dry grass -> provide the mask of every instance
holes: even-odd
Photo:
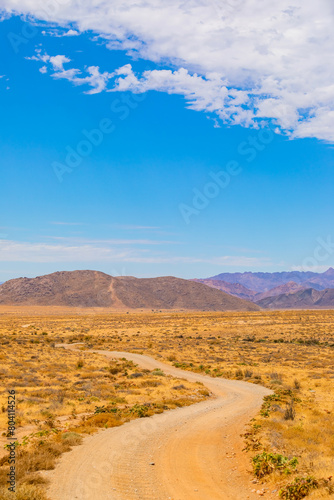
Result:
[[[8,466],[8,454],[4,446],[7,441],[7,402],[8,390],[16,388],[16,420],[18,443],[16,450],[16,471],[17,489],[15,494],[10,494],[11,499],[44,500],[43,486],[45,481],[38,471],[53,469],[59,456],[81,442],[83,435],[92,433],[101,428],[113,427],[135,418],[145,417],[179,406],[184,406],[203,400],[207,395],[200,385],[183,380],[166,376],[160,371],[141,370],[133,363],[126,360],[110,361],[101,355],[85,352],[76,352],[55,348],[55,342],[66,338],[72,328],[62,325],[55,329],[49,319],[43,320],[43,325],[35,321],[33,325],[25,318],[13,319],[2,316],[0,324],[0,377],[2,381],[0,396],[0,424],[2,449],[0,454],[0,499],[7,499],[9,493],[6,489]]]
[[[15,493],[10,492],[4,488],[0,490],[0,500],[48,500],[48,499],[43,488],[35,485],[29,485],[25,484],[18,487]]]
[[[19,411],[22,425],[38,420],[40,425],[48,418],[47,411],[57,416],[92,412],[95,406],[112,405],[115,398],[125,398],[118,405],[120,413],[100,413],[90,423],[83,421],[81,431],[92,426],[116,425],[133,416],[124,406],[132,407],[137,404],[150,403],[157,404],[140,411],[162,411],[165,406],[184,396],[184,389],[175,397],[174,382],[166,386],[155,385],[168,380],[157,375],[127,378],[136,371],[135,367],[126,368],[119,362],[120,372],[112,373],[113,368],[106,370],[106,361],[91,353],[69,353],[64,362],[64,353],[55,352],[52,342],[84,342],[86,348],[97,348],[144,353],[184,369],[206,373],[212,376],[232,378],[263,384],[273,389],[278,396],[277,401],[267,401],[261,413],[252,423],[246,440],[251,457],[263,450],[299,459],[296,471],[287,477],[277,472],[265,477],[265,481],[276,490],[293,480],[295,476],[312,475],[319,479],[334,475],[334,329],[333,325],[334,311],[294,311],[243,313],[180,313],[167,312],[107,313],[102,310],[87,311],[50,308],[23,310],[13,308],[0,318],[0,332],[5,342],[2,360],[8,386],[18,381],[17,389],[23,395]],[[9,348],[18,350],[28,349],[30,356],[39,355],[39,365],[26,357],[13,356],[11,368],[6,365]],[[310,494],[310,498],[328,497],[329,488],[324,486]],[[58,363],[52,377],[46,366],[48,356],[50,361]],[[108,394],[111,381],[113,385],[112,395]],[[8,374],[16,376],[11,380],[7,379]],[[195,388],[188,387],[188,395]],[[43,385],[43,391],[35,387]],[[77,366],[81,359],[84,365]],[[71,420],[66,426],[72,427]]]

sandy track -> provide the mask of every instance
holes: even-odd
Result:
[[[94,351],[112,358],[125,357],[148,369],[160,368],[167,374],[203,383],[217,397],[206,401],[146,418],[134,420],[120,427],[104,430],[85,439],[82,445],[63,455],[55,470],[47,474],[51,481],[48,493],[52,500],[231,500],[255,499],[260,496],[251,490],[259,488],[250,482],[249,461],[242,451],[243,441],[240,436],[245,425],[261,406],[263,396],[272,392],[264,387],[239,381],[213,378],[178,369],[142,355],[122,352]],[[266,491],[265,498],[273,498],[270,493]],[[63,347],[75,349],[74,344]]]

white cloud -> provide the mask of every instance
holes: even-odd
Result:
[[[80,33],[77,31],[71,29],[69,30],[65,33],[64,34],[63,36],[78,36]]]
[[[43,30],[42,33],[42,34],[59,38],[62,37],[68,37],[77,36],[81,34],[77,31],[72,29],[69,29],[68,31],[53,29],[55,30],[46,30],[48,31]]]
[[[334,5],[332,0],[279,0],[275,2],[260,2],[256,0],[168,0],[80,0],[51,0],[41,8],[40,0],[2,0],[2,7],[7,16],[10,12],[32,16],[80,32],[92,30],[99,41],[105,40],[110,49],[121,49],[151,61],[160,62],[174,71],[156,70],[140,75],[127,74],[120,77],[117,89],[139,85],[138,92],[145,88],[184,95],[192,108],[216,113],[221,120],[250,127],[260,120],[272,120],[293,137],[314,137],[334,142],[334,68],[332,55],[334,46]],[[57,78],[67,78],[78,86],[84,83],[93,84],[91,93],[105,90],[108,77],[94,66],[85,81],[76,70],[56,73]]]
[[[88,94],[94,94],[99,93],[106,89],[109,80],[113,75],[113,73],[104,72],[100,73],[99,67],[94,66],[90,66],[85,69],[87,76],[82,76],[81,70],[75,68],[65,69],[63,65],[72,61],[64,55],[51,56],[41,52],[41,48],[36,50],[36,55],[25,58],[34,61],[40,61],[47,64],[40,68],[39,71],[46,74],[50,69],[51,75],[54,79],[67,79],[75,85],[83,85],[88,84],[92,89],[84,92]]]
[[[322,273],[328,270],[329,266],[327,265],[318,265],[316,266],[308,266],[306,270],[304,266],[293,266],[291,267],[291,271],[298,271],[302,272],[309,271],[320,273]]]
[[[205,78],[196,74],[190,74],[186,69],[182,68],[174,71],[168,70],[157,70],[145,71],[140,79],[132,71],[131,65],[128,64],[115,72],[117,76],[115,84],[111,91],[132,91],[138,93],[154,90],[168,93],[169,94],[179,94],[184,95],[188,103],[188,107],[195,110],[215,113],[225,121],[236,123],[242,123],[248,126],[254,123],[253,117],[250,112],[245,111],[241,106],[245,105],[250,101],[247,92],[228,88],[221,76],[217,73],[209,73]]]
[[[186,256],[173,256],[163,253],[159,254],[155,252],[142,248],[130,248],[134,245],[151,245],[153,242],[141,240],[92,240],[72,242],[56,244],[51,244],[43,242],[39,242],[35,243],[14,241],[4,239],[0,241],[0,262],[34,262],[38,263],[63,262],[113,262],[154,263],[182,263],[187,264],[202,263],[213,264],[217,266],[237,266],[260,267],[272,265],[269,259],[263,258],[239,256],[221,256],[209,258],[202,258]],[[161,244],[170,242],[157,242]]]
[[[56,55],[58,56],[53,56],[49,57],[49,61],[52,65],[54,70],[57,71],[64,71],[64,64],[70,62],[71,60],[65,56],[63,55]]]
[[[132,250],[121,250],[105,247],[100,247],[88,244],[76,245],[55,245],[44,243],[19,242],[6,240],[0,240],[0,261],[5,262],[35,262],[39,263],[52,262],[66,262],[99,261],[121,261],[132,256]]]

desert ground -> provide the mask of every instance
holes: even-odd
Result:
[[[2,306],[0,310],[1,358],[1,406],[0,421],[2,434],[1,483],[3,488],[0,499],[57,499],[56,475],[73,460],[78,466],[93,439],[102,446],[110,435],[119,453],[118,462],[125,464],[125,456],[135,458],[122,469],[133,476],[118,471],[118,484],[111,483],[110,498],[148,498],[149,487],[169,478],[174,489],[171,498],[210,498],[210,477],[212,481],[212,498],[252,498],[258,496],[269,498],[328,498],[334,494],[331,477],[334,471],[334,348],[333,311],[189,312],[154,311],[114,312],[99,308],[83,309]],[[17,390],[17,493],[7,495],[5,488],[7,465],[6,435],[8,390]],[[215,461],[211,452],[205,461],[189,462],[188,476],[205,482],[207,490],[202,496],[195,486],[191,497],[186,482],[178,487],[173,482],[172,459],[180,448],[180,466],[186,462],[187,443],[194,443],[198,454],[209,439],[215,452]],[[122,434],[132,426],[140,435],[140,426],[156,421],[156,441],[143,433],[147,455],[140,456],[140,449],[123,447]],[[149,470],[145,494],[127,484],[141,474],[143,462],[159,459]],[[251,395],[248,403],[241,403],[244,386]],[[139,355],[144,355],[156,360],[144,363]],[[170,473],[162,479],[161,463]],[[72,349],[59,348],[57,344],[72,344]],[[205,422],[213,432],[205,437]],[[165,483],[160,493],[173,491]],[[85,456],[85,467],[90,467],[88,450]],[[116,358],[104,353],[123,352]],[[239,394],[234,405],[230,394]],[[217,490],[219,472],[221,489]],[[239,419],[235,418],[239,402]],[[228,383],[237,384],[232,390]],[[159,361],[167,368],[159,368]],[[139,488],[145,488],[139,480]]]

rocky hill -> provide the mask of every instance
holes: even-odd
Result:
[[[254,300],[257,295],[257,292],[250,290],[242,285],[238,283],[232,283],[226,282],[222,280],[214,280],[209,278],[207,279],[194,279],[191,281],[202,283],[210,287],[215,288],[231,295],[241,298],[245,300]]]
[[[317,308],[322,309],[330,309],[334,308],[334,289],[316,290],[312,288],[302,289],[292,293],[287,293],[265,298],[257,302],[257,304],[264,308],[271,309],[313,309]]]
[[[214,311],[255,311],[261,309],[256,304],[246,301],[200,283],[173,277],[145,278],[141,279],[132,277],[113,277],[102,272],[85,270],[87,271],[59,272],[34,278],[21,278],[10,280],[0,286],[0,304],[15,305],[87,307],[109,307],[113,309],[176,309]]]

